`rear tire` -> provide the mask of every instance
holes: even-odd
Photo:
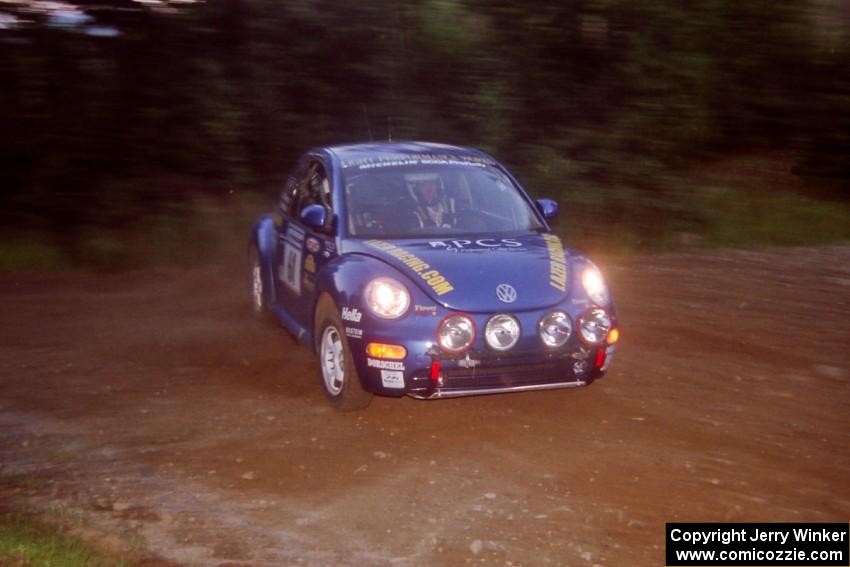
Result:
[[[249,286],[251,302],[251,309],[254,317],[260,319],[267,319],[269,315],[269,309],[262,268],[259,252],[255,244],[250,246],[249,253]]]
[[[319,375],[323,389],[328,400],[337,410],[348,411],[366,408],[374,395],[363,389],[354,364],[342,320],[337,308],[327,295],[323,295],[317,305],[315,332],[316,350],[319,356]]]

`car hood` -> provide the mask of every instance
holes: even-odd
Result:
[[[356,240],[346,242],[347,252],[366,254],[392,265],[414,282],[433,300],[450,309],[470,312],[515,311],[547,307],[563,301],[569,291],[568,262],[569,251],[564,249],[558,236],[546,233],[528,233],[510,237],[462,237],[451,239]],[[502,293],[497,295],[497,288],[506,284],[514,290],[502,288]]]

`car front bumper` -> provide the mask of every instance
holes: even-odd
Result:
[[[484,352],[471,353],[461,358],[449,358],[433,352],[431,367],[414,371],[406,382],[405,394],[421,399],[434,399],[487,394],[571,388],[585,386],[603,374],[614,354],[615,346],[597,349],[582,349],[571,352],[551,353],[529,353],[513,356],[495,355]]]
[[[436,343],[436,329],[445,314],[439,307],[433,315],[408,317],[402,325],[374,321],[351,328],[347,323],[346,332],[361,383],[366,390],[377,394],[396,397],[406,395],[421,399],[434,399],[485,394],[569,388],[584,386],[603,375],[612,361],[617,345],[588,345],[580,341],[576,332],[562,347],[552,348],[544,347],[537,333],[538,321],[552,309],[514,313],[525,331],[516,346],[509,351],[495,351],[488,346],[483,337],[477,336],[471,348],[462,354],[453,355],[440,350]],[[367,354],[369,343],[396,345],[404,348],[405,358],[397,360],[380,359]],[[483,329],[491,314],[474,314],[473,318],[477,329]],[[577,320],[581,307],[569,311],[569,306],[563,306],[573,321]]]

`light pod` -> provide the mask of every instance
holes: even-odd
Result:
[[[487,344],[493,349],[499,351],[505,351],[515,346],[519,339],[520,335],[520,324],[514,316],[507,314],[497,314],[490,318],[486,324],[484,334]]]
[[[598,308],[590,308],[582,313],[578,324],[580,336],[583,342],[589,345],[594,346],[602,344],[605,340],[612,326],[610,317],[604,309]]]
[[[563,346],[569,339],[572,333],[572,324],[568,315],[561,311],[553,311],[541,319],[538,326],[538,332],[541,339],[546,346],[555,348]]]
[[[441,349],[446,352],[452,354],[459,354],[469,349],[473,343],[476,337],[476,330],[475,325],[471,317],[462,313],[453,313],[444,318],[439,325],[437,329],[437,341]]]

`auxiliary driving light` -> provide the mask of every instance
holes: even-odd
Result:
[[[538,331],[541,339],[546,346],[551,347],[559,347],[564,345],[570,337],[572,332],[572,324],[568,315],[561,311],[553,311],[541,319],[538,326]]]
[[[610,317],[604,309],[598,308],[592,308],[587,310],[580,316],[578,324],[582,340],[589,345],[599,345],[605,340],[612,326]]]
[[[513,347],[519,339],[520,335],[520,325],[516,318],[508,314],[497,314],[490,318],[485,327],[485,338],[488,345],[495,350],[504,351]]]
[[[476,336],[475,324],[469,316],[459,313],[455,313],[445,317],[438,327],[437,332],[437,340],[441,349],[449,353],[454,354],[462,353],[470,347],[474,341]]]

